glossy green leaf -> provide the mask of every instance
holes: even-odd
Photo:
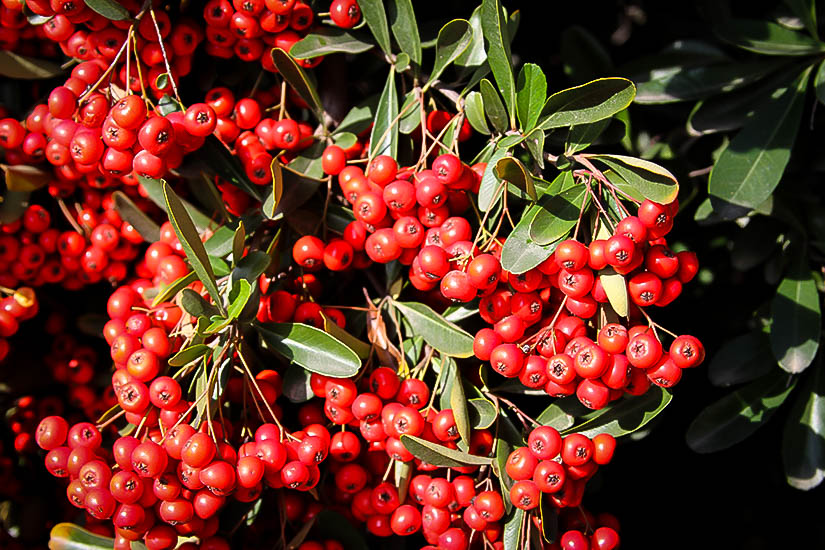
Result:
[[[183,367],[201,358],[207,354],[213,352],[212,348],[204,344],[195,344],[184,348],[168,359],[168,364],[173,367]]]
[[[584,83],[607,74],[611,74],[612,64],[608,53],[593,34],[582,26],[572,25],[564,29],[561,36],[561,56],[564,72],[568,77],[570,82],[574,84]]]
[[[470,432],[471,426],[467,402],[459,369],[455,365],[454,369],[455,375],[450,390],[449,404],[454,417],[456,427],[462,441],[467,445],[469,445]],[[451,358],[447,357],[444,361],[450,361],[454,362]]]
[[[181,291],[181,299],[180,297],[181,307],[192,316],[209,318],[218,315],[218,310],[216,306],[208,301],[202,296],[193,290],[186,288]]]
[[[2,50],[0,53],[0,76],[6,77],[12,79],[29,80],[48,79],[62,74],[63,70],[56,64],[49,61],[27,57],[8,51]]]
[[[398,140],[398,123],[396,119],[399,111],[397,91],[395,85],[395,71],[390,69],[388,76],[377,107],[374,124],[370,136],[370,156],[374,157],[378,155],[387,154],[395,158],[397,154]]]
[[[770,332],[771,349],[781,368],[790,373],[799,373],[806,369],[812,362],[818,351],[821,329],[820,297],[810,270],[803,265],[793,267],[778,286],[771,308],[772,320]]]
[[[568,429],[567,432],[574,432],[581,433],[591,438],[600,433],[607,433],[615,437],[619,437],[630,434],[644,426],[663,411],[671,401],[672,396],[666,389],[653,385],[643,396],[627,396],[596,412],[593,417],[581,424]]]
[[[336,133],[345,131],[358,134],[367,129],[373,121],[375,116],[375,112],[379,99],[379,95],[373,95],[361,103],[351,108],[341,121],[336,130]]]
[[[681,65],[671,66],[654,69],[643,75],[635,75],[634,80],[637,87],[635,102],[642,104],[660,104],[701,99],[715,94],[735,90],[762,78],[782,66],[780,61],[760,61],[695,67],[685,67]]]
[[[227,319],[237,319],[247,304],[252,293],[252,287],[248,280],[244,279],[241,279],[234,283],[229,298],[229,305],[227,309]]]
[[[473,353],[473,337],[468,333],[456,325],[447,321],[429,307],[423,304],[415,302],[400,302],[392,300],[392,305],[402,313],[413,329],[414,334],[422,336],[427,343],[441,353],[455,357],[471,357]]]
[[[496,421],[497,413],[495,406],[488,399],[481,397],[475,397],[468,400],[470,425],[475,429],[484,429],[488,428]]]
[[[571,155],[589,147],[606,130],[610,123],[611,119],[604,119],[593,123],[578,125],[571,127],[565,146],[565,154]]]
[[[50,538],[48,546],[50,550],[104,550],[113,548],[114,544],[114,538],[106,537],[91,532],[73,523],[60,523],[51,528],[50,534]],[[146,550],[146,546],[140,542],[133,542],[131,546],[132,550]]]
[[[497,149],[493,154],[488,161],[479,187],[478,200],[478,205],[479,209],[486,212],[490,209],[497,203],[505,189],[496,175],[495,168],[498,162],[508,154],[508,150],[504,149]]]
[[[734,19],[725,19],[715,26],[715,33],[724,40],[743,49],[766,55],[794,56],[815,54],[825,51],[825,44],[807,35],[794,31],[772,22],[764,20]]]
[[[151,243],[160,239],[160,227],[139,208],[134,203],[126,194],[121,191],[116,191],[111,195],[115,208],[122,218],[133,226],[145,241]]]
[[[270,219],[274,218],[276,214],[278,205],[279,205],[284,191],[284,184],[283,171],[280,163],[277,158],[273,158],[270,167],[272,178],[272,190],[267,196],[262,206],[262,211],[265,216]]]
[[[524,165],[516,157],[504,157],[496,162],[495,167],[496,176],[500,179],[508,182],[524,192],[533,200],[537,200],[537,196],[533,178]]]
[[[679,187],[677,180],[669,171],[655,163],[642,159],[621,155],[589,155],[588,158],[598,161],[606,165],[623,179],[628,185],[634,189],[643,197],[661,204],[667,204],[673,202],[678,195]]]
[[[163,190],[170,222],[193,269],[220,311],[223,311],[220,294],[218,290],[210,261],[199,235],[181,200],[168,184],[163,181]]]
[[[422,54],[421,43],[415,16],[412,0],[391,0],[387,7],[390,26],[392,33],[402,52],[406,53],[416,65],[421,65]]]
[[[345,330],[337,325],[331,318],[322,313],[324,321],[324,330],[345,344],[357,354],[359,358],[366,360],[369,356],[371,351],[371,346],[367,343],[355,337]]]
[[[783,434],[782,451],[783,462],[787,481],[792,487],[803,490],[809,490],[821,484],[825,476],[825,376],[822,371],[822,365],[818,365],[799,394],[789,414]]]
[[[242,258],[243,254],[246,236],[245,228],[243,222],[241,221],[235,231],[233,237],[231,250],[234,263]]]
[[[435,60],[428,84],[437,80],[446,67],[450,65],[453,61],[467,49],[472,39],[472,29],[468,21],[461,19],[454,19],[443,26],[439,32],[436,43]]]
[[[141,185],[146,192],[148,198],[168,214],[168,211],[164,195],[163,188],[164,181],[155,179],[138,176]],[[180,199],[198,231],[202,232],[208,229],[213,229],[217,224],[211,221],[209,217],[200,212],[195,206],[187,201]],[[213,236],[219,233],[223,235],[228,235],[230,239],[233,233],[231,229],[227,228],[218,228]]]
[[[481,6],[479,5],[474,10],[471,16],[468,20],[472,28],[472,40],[469,47],[456,59],[455,64],[464,70],[464,74],[468,74],[471,71],[483,71],[485,75],[489,71],[489,67],[485,66],[485,62],[487,58],[483,31],[481,21]],[[483,74],[477,77],[481,78]]]
[[[323,331],[311,326],[300,323],[266,323],[257,327],[263,341],[267,348],[275,351],[289,360],[313,372],[336,378],[347,378],[355,375],[359,370],[361,363],[356,353],[339,340]]]
[[[311,373],[302,367],[296,364],[291,364],[286,370],[284,374],[283,385],[283,394],[291,403],[303,403],[314,397],[310,383]]]
[[[516,101],[516,88],[511,56],[510,41],[508,25],[499,0],[483,0],[480,13],[483,33],[487,43],[487,56],[490,67],[503,97],[509,113],[509,127],[515,127]]]
[[[538,245],[546,245],[565,237],[576,224],[585,201],[589,202],[589,194],[584,184],[578,184],[556,195],[547,194],[542,197],[538,204],[539,208],[529,227],[529,235]]]
[[[485,115],[483,98],[480,92],[471,91],[465,99],[465,114],[468,121],[474,130],[482,134],[489,134],[491,133],[486,121]]]
[[[197,273],[191,272],[162,287],[153,300],[152,307],[156,307],[161,303],[172,300],[177,294],[179,292],[197,280]]]
[[[616,272],[613,268],[609,266],[599,272],[599,278],[610,305],[617,315],[624,317],[628,317],[629,305],[626,280],[624,276]]]
[[[128,10],[122,6],[115,0],[84,0],[84,3],[93,11],[112,21],[120,21],[128,19],[130,16]]]
[[[541,245],[535,242],[530,236],[530,226],[542,208],[536,204],[527,209],[506,240],[502,249],[501,262],[503,268],[515,274],[521,274],[537,266],[551,255],[555,249],[556,242],[546,245]]]
[[[519,73],[516,84],[517,114],[523,131],[528,132],[535,126],[546,99],[547,89],[547,83],[545,75],[539,66],[532,63],[526,63]]]
[[[484,110],[495,130],[501,133],[505,132],[509,127],[508,115],[504,105],[501,100],[500,96],[490,81],[486,79],[482,79],[479,84],[480,93],[483,100]]]
[[[805,95],[804,91],[810,72],[809,68],[786,87],[778,89],[770,102],[757,111],[751,119],[733,139],[720,155],[711,172],[708,188],[714,210],[723,217],[729,219],[738,217],[763,203],[771,194],[778,184],[790,157],[800,123]]]
[[[582,404],[574,394],[573,395],[557,399],[540,414],[536,419],[540,424],[553,427],[560,431],[566,430],[575,424],[576,418],[584,417],[593,412]]]
[[[399,132],[405,135],[409,135],[419,127],[421,123],[421,115],[419,101],[416,90],[412,89],[407,93],[399,111],[400,116],[398,126]]]
[[[708,370],[708,375],[712,384],[719,386],[729,386],[752,381],[771,372],[777,366],[772,354],[769,340],[766,334],[759,332],[751,332],[727,341],[718,351],[712,355]]]
[[[420,438],[405,434],[401,436],[401,441],[407,450],[417,458],[428,464],[441,467],[458,467],[472,465],[487,465],[493,462],[491,458],[478,456],[452,449],[446,447]]]
[[[289,53],[296,59],[309,59],[334,53],[346,53],[355,54],[364,52],[372,48],[372,44],[363,40],[352,33],[337,27],[319,26],[316,31],[307,35],[291,46]]]
[[[551,95],[545,103],[539,116],[537,127],[545,130],[554,128],[586,124],[609,118],[628,107],[636,96],[636,88],[631,81],[623,78],[601,78],[579,86],[562,90]]]
[[[233,282],[243,278],[251,282],[256,281],[260,275],[264,273],[271,263],[271,256],[265,252],[258,250],[253,250],[240,259],[232,271],[232,276]]]
[[[793,389],[797,379],[779,371],[775,371],[731,393],[704,409],[691,424],[686,435],[687,444],[697,453],[710,453],[728,448],[744,440],[769,420]]]
[[[317,91],[314,85],[309,79],[304,71],[290,55],[290,54],[281,48],[276,47],[271,51],[271,56],[276,69],[313,111],[318,115],[324,111]]]
[[[504,550],[521,550],[530,546],[521,540],[522,536],[522,525],[525,521],[524,517],[525,511],[519,508],[514,508],[512,515],[505,519],[502,537],[503,546]]]
[[[386,54],[392,54],[391,49],[389,29],[384,3],[380,0],[359,0],[358,4],[362,12],[363,18],[373,35],[377,43]]]

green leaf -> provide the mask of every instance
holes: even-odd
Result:
[[[391,54],[390,39],[386,12],[382,0],[359,0],[358,4],[360,8],[367,25],[370,29],[378,44],[387,55]]]
[[[483,34],[487,41],[487,59],[499,89],[502,94],[509,113],[509,127],[515,127],[516,101],[516,89],[512,61],[509,32],[506,19],[501,6],[499,0],[483,0],[481,7],[481,18]]]
[[[240,315],[249,300],[252,293],[252,287],[248,281],[244,279],[239,279],[233,286],[229,297],[230,303],[227,312],[227,319],[237,319]]]
[[[60,75],[64,72],[59,65],[51,62],[19,55],[9,51],[2,50],[0,53],[0,75],[12,79],[29,80],[48,79]]]
[[[336,134],[345,131],[358,134],[369,128],[375,117],[375,113],[379,98],[377,95],[373,95],[363,102],[351,108],[337,127]]]
[[[578,125],[571,127],[565,146],[565,154],[570,155],[574,154],[588,147],[601,135],[611,122],[611,119],[604,119],[593,123]]]
[[[416,94],[416,90],[414,89],[406,93],[404,101],[399,111],[400,117],[398,126],[400,133],[408,135],[417,129],[421,123],[421,115],[419,105],[419,100]]]
[[[565,237],[576,224],[584,203],[589,201],[590,196],[584,184],[578,184],[556,195],[547,194],[542,197],[538,204],[539,208],[537,212],[529,226],[529,237],[539,245],[547,245]]]
[[[816,10],[816,0],[785,0],[785,3],[802,22],[813,39],[818,39],[818,34]]]
[[[322,313],[324,321],[324,330],[339,340],[353,350],[360,358],[365,360],[369,357],[371,350],[371,346],[367,343],[355,337],[339,326],[327,316]]]
[[[771,351],[768,336],[761,332],[751,332],[727,341],[712,357],[708,370],[708,375],[712,384],[718,386],[728,386],[752,381],[771,372],[777,366]]]
[[[686,67],[679,65],[654,69],[643,75],[636,75],[634,79],[637,87],[635,102],[642,104],[660,104],[701,99],[712,95],[737,89],[760,79],[783,65],[781,61],[762,61],[755,62],[737,63],[695,67]]]
[[[579,425],[567,429],[565,433],[581,433],[591,438],[600,433],[607,433],[616,437],[620,437],[632,433],[641,428],[662,412],[672,400],[672,396],[666,389],[653,385],[643,396],[627,396],[595,412],[593,417]]]
[[[500,185],[500,181],[495,172],[495,167],[500,160],[509,154],[507,149],[497,149],[487,163],[479,188],[478,199],[478,205],[479,209],[486,212],[492,208],[498,201],[505,188]]]
[[[374,124],[370,136],[370,157],[373,158],[378,155],[387,154],[395,158],[397,154],[398,140],[398,123],[396,119],[399,111],[398,102],[398,97],[395,85],[395,71],[390,69],[388,76],[377,107]]]
[[[499,94],[490,81],[483,78],[480,82],[480,92],[483,100],[484,110],[492,125],[498,132],[503,133],[508,129],[509,125],[507,112],[502,102]]]
[[[449,400],[456,426],[462,440],[465,444],[469,445],[470,431],[471,427],[468,409],[468,405],[464,390],[460,372],[456,366],[454,368],[455,375],[450,392],[450,396]],[[444,361],[450,361],[454,362],[451,358],[447,357]]]
[[[191,315],[198,317],[209,318],[218,315],[218,310],[215,305],[210,303],[202,296],[193,290],[186,288],[181,291],[181,306],[185,311]]]
[[[524,517],[525,511],[519,508],[514,508],[512,515],[507,518],[503,529],[502,540],[504,550],[518,550],[530,546],[525,544],[521,541],[522,533],[522,525],[524,522]]]
[[[818,365],[812,375],[808,377],[804,389],[797,398],[787,420],[783,434],[782,455],[787,482],[793,487],[802,490],[809,490],[819,485],[825,477],[825,377],[822,372],[822,365]]]
[[[164,302],[171,301],[177,293],[197,280],[197,274],[193,272],[190,272],[185,275],[170,283],[162,287],[154,298],[152,303],[152,307],[155,307]]]
[[[482,94],[476,91],[471,91],[465,99],[465,114],[469,123],[475,131],[484,134],[491,134],[490,129],[488,128],[484,112],[484,104]]]
[[[207,230],[214,231],[213,235],[206,241],[208,242],[214,239],[214,243],[222,242],[226,238],[230,243],[234,232],[229,227],[223,226],[219,226],[189,202],[179,198],[193,222],[198,231],[202,232]],[[158,180],[139,176],[140,183],[146,192],[148,198],[162,209],[168,214],[168,210],[163,189],[164,180]],[[214,254],[210,247],[209,251]]]
[[[399,302],[394,300],[390,303],[402,313],[413,329],[414,334],[422,336],[428,344],[443,354],[460,358],[473,356],[473,336],[454,324],[447,321],[429,307],[423,304],[415,302]]]
[[[457,450],[451,449],[438,444],[430,442],[420,438],[405,434],[401,436],[401,441],[407,450],[409,451],[416,457],[430,465],[442,467],[458,467],[472,465],[487,465],[492,463],[492,459],[487,457],[482,457],[474,455]]]
[[[814,54],[825,51],[825,44],[815,39],[766,20],[726,19],[715,26],[714,31],[722,39],[743,49],[767,55],[796,56]]]
[[[497,419],[497,412],[494,404],[484,397],[470,398],[468,402],[469,408],[469,418],[471,426],[475,429],[485,429],[490,427]]]
[[[770,331],[771,348],[781,368],[792,374],[802,372],[810,365],[818,351],[821,327],[820,297],[810,270],[802,262],[807,260],[800,260],[800,265],[793,268],[779,284],[771,306],[772,321]]]
[[[466,50],[472,39],[472,28],[467,20],[460,19],[454,19],[443,26],[439,31],[436,43],[435,61],[427,84],[435,82],[447,66],[451,64],[454,60]]]
[[[180,199],[165,181],[162,185],[170,221],[176,234],[193,269],[220,311],[224,312],[223,307],[210,261],[199,235],[190,217]]]
[[[309,59],[334,53],[346,53],[355,54],[365,52],[374,46],[345,30],[337,27],[319,26],[315,32],[309,34],[291,46],[289,53],[296,59]]]
[[[576,84],[586,82],[607,74],[611,74],[613,68],[609,54],[599,42],[595,36],[586,29],[577,25],[566,27],[561,36],[561,58],[563,62],[563,69],[570,82]]]
[[[269,266],[272,259],[270,255],[263,251],[259,250],[253,250],[238,261],[235,267],[232,271],[232,280],[235,281],[242,279],[249,281],[256,281],[260,275],[264,273]]]
[[[184,348],[168,359],[168,364],[173,367],[183,367],[201,358],[207,354],[213,352],[212,348],[204,344],[195,344]]]
[[[616,272],[613,268],[609,266],[599,272],[599,278],[610,305],[617,314],[622,317],[628,317],[629,305],[626,281],[623,275]]]
[[[546,99],[547,87],[546,77],[539,66],[531,63],[526,63],[519,73],[516,85],[517,93],[517,111],[522,130],[527,133],[535,126]]]
[[[587,155],[590,159],[598,161],[606,165],[616,173],[632,188],[645,198],[661,204],[667,204],[673,202],[678,195],[679,187],[677,180],[668,170],[650,161],[633,157],[621,155]]]
[[[522,163],[516,157],[504,157],[495,163],[495,171],[498,178],[507,182],[515,186],[526,193],[532,200],[537,200],[537,196],[533,178],[532,176]]]
[[[106,537],[91,532],[72,523],[59,523],[51,529],[48,546],[50,550],[104,550],[114,548],[114,538]],[[140,542],[132,542],[131,546],[132,550],[146,550],[146,546]]]
[[[10,165],[4,164],[0,164],[0,168],[4,175],[6,189],[10,191],[19,192],[29,192],[37,190],[45,186],[51,181],[52,177],[50,173],[38,167],[24,164]]]
[[[472,71],[484,71],[478,78],[480,78],[489,71],[489,67],[485,65],[487,57],[481,19],[481,6],[479,5],[474,10],[471,16],[468,20],[472,28],[472,40],[470,46],[455,60],[455,64],[462,68],[464,74],[468,74]],[[470,87],[476,85],[471,83]]]
[[[271,51],[271,56],[276,69],[306,103],[316,114],[320,119],[323,112],[323,108],[317,91],[314,86],[308,78],[305,72],[290,55],[290,54],[281,48],[276,47]]]
[[[339,340],[321,330],[311,326],[300,323],[268,323],[257,326],[259,334],[267,348],[275,351],[289,360],[313,372],[336,378],[346,378],[354,376],[359,370],[361,363],[356,353]]]
[[[295,364],[288,366],[284,374],[283,387],[283,394],[291,403],[303,403],[315,397],[310,385],[311,373],[305,369]]]
[[[414,12],[413,5],[411,0],[391,0],[387,6],[390,26],[392,33],[402,52],[406,53],[417,66],[420,66],[422,58],[422,52],[416,17]]]
[[[541,245],[535,242],[530,236],[530,227],[538,213],[543,209],[537,205],[533,205],[523,214],[521,219],[505,241],[502,251],[501,260],[502,267],[513,274],[521,274],[537,266],[551,255],[555,249],[556,242],[548,245]]]
[[[575,418],[591,412],[582,405],[576,396],[569,396],[569,397],[558,399],[545,409],[536,419],[539,424],[552,427],[559,431],[566,430],[575,424]]]
[[[544,130],[561,127],[572,126],[590,123],[609,118],[628,107],[632,102],[636,93],[636,89],[632,81],[622,78],[601,78],[579,86],[562,90],[551,95],[545,103],[540,113],[537,127]]]
[[[817,99],[821,104],[825,105],[825,59],[819,65],[816,72],[814,79],[814,86],[815,92]]]
[[[691,424],[686,435],[686,440],[691,449],[699,453],[710,453],[728,448],[744,440],[765,423],[785,400],[796,384],[796,378],[778,370],[731,393],[704,409]]]
[[[130,15],[127,9],[114,0],[84,0],[84,3],[93,11],[112,21],[122,21],[130,18]]]
[[[115,191],[112,195],[115,208],[123,219],[132,225],[146,242],[152,243],[160,239],[160,227],[152,220],[139,208],[134,203],[126,194],[121,191]]]
[[[771,101],[759,109],[723,151],[716,162],[711,173],[708,186],[714,210],[726,219],[733,219],[760,205],[770,196],[782,177],[793,147],[801,119],[805,95],[804,91],[810,72],[810,67],[794,81],[776,91]]]

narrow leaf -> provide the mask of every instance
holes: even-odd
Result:
[[[652,386],[643,396],[627,396],[596,412],[595,416],[581,424],[568,429],[566,432],[572,432],[581,433],[591,438],[600,433],[608,433],[617,438],[634,432],[644,426],[664,410],[672,399],[672,395],[665,389],[658,386]]]
[[[628,298],[626,281],[623,275],[616,272],[613,268],[609,266],[599,272],[599,278],[610,305],[617,314],[622,317],[627,317],[629,304]]]
[[[265,216],[272,220],[275,216],[275,213],[283,195],[284,187],[283,173],[281,165],[277,158],[273,158],[270,168],[272,177],[272,191],[267,197],[262,206],[262,210]]]
[[[752,434],[768,420],[785,400],[796,384],[797,379],[779,371],[775,372],[752,382],[742,388],[731,393],[704,409],[691,424],[686,435],[687,444],[697,453],[709,453],[719,451],[730,447],[742,441]]]
[[[474,130],[483,134],[491,134],[490,130],[487,125],[482,94],[476,91],[471,91],[465,99],[465,113],[468,121]]]
[[[508,129],[509,125],[507,112],[502,102],[499,94],[490,81],[486,79],[482,79],[479,84],[484,106],[484,110],[492,125],[498,132],[503,133]]]
[[[63,74],[63,70],[57,64],[47,61],[28,57],[16,54],[10,51],[0,51],[0,75],[12,79],[28,80],[47,79]]]
[[[481,6],[479,5],[474,10],[468,21],[471,25],[473,34],[470,46],[456,59],[455,64],[463,69],[463,74],[468,74],[472,71],[484,71],[478,78],[489,72],[489,68],[485,63],[487,56],[485,49],[485,43],[481,20]],[[476,85],[471,83],[470,87]]]
[[[503,529],[503,546],[504,550],[519,550],[526,547],[521,539],[522,535],[522,525],[524,522],[524,517],[525,511],[519,508],[515,508],[511,516],[507,519]]]
[[[374,46],[342,28],[321,26],[314,32],[307,35],[291,46],[289,53],[296,59],[309,59],[334,53],[346,53],[355,54],[367,51]]]
[[[495,171],[498,178],[507,182],[526,192],[533,201],[538,199],[532,175],[528,171],[522,163],[516,157],[504,157],[495,163]]]
[[[632,81],[622,78],[602,78],[582,85],[557,92],[549,97],[545,103],[539,116],[537,127],[545,130],[553,128],[586,124],[609,118],[628,107],[635,97],[636,89]]]
[[[113,548],[115,543],[114,539],[93,533],[73,523],[59,523],[52,528],[50,533],[48,546],[50,550],[104,550]],[[140,542],[132,542],[131,550],[146,550],[146,546]]]
[[[794,82],[790,82],[787,87],[778,89],[769,103],[759,110],[734,138],[718,158],[711,173],[708,186],[714,210],[727,219],[735,218],[758,206],[768,198],[779,183],[789,159],[796,137],[802,114],[806,85],[811,69],[806,69]]]
[[[446,67],[450,64],[467,49],[472,39],[472,28],[467,20],[460,19],[456,19],[449,22],[442,27],[439,32],[436,43],[435,61],[428,83],[436,81]]]
[[[5,185],[7,190],[15,192],[32,192],[45,186],[51,181],[53,177],[49,172],[35,166],[27,165],[12,165],[0,164],[0,168],[4,172]]]
[[[182,290],[197,280],[198,280],[197,273],[191,272],[164,286],[161,288],[153,300],[152,307],[156,307],[160,304],[171,300]]]
[[[154,242],[160,239],[160,227],[139,208],[134,203],[126,194],[121,191],[115,191],[112,195],[115,208],[123,219],[132,225],[146,242]]]
[[[179,198],[167,183],[163,181],[163,190],[170,221],[176,234],[193,269],[220,311],[224,312],[223,307],[210,261],[199,235],[188,213]]]
[[[450,407],[453,413],[455,424],[462,441],[469,446],[470,430],[471,426],[469,417],[468,406],[460,374],[456,366],[456,376],[453,381],[450,393]]]
[[[825,51],[825,44],[816,39],[789,29],[778,24],[766,20],[724,19],[714,29],[717,35],[724,40],[743,49],[767,55],[797,56],[813,54]]]
[[[395,71],[390,69],[386,82],[377,107],[374,124],[370,136],[370,156],[374,157],[378,155],[388,154],[394,158],[397,154],[398,138],[398,123],[396,119],[399,111],[398,102],[398,97],[395,85]]]
[[[183,349],[168,359],[168,364],[173,367],[183,367],[201,358],[207,354],[213,352],[212,348],[204,344],[194,344]]]
[[[606,165],[621,177],[627,184],[638,192],[643,197],[661,204],[667,204],[673,202],[678,195],[679,187],[676,178],[669,171],[655,163],[642,159],[621,155],[587,155],[590,159],[597,160]]]
[[[402,313],[413,329],[414,333],[423,337],[427,343],[441,353],[455,357],[471,357],[473,353],[473,336],[454,324],[447,321],[426,305],[415,302],[403,302],[391,301],[392,305]]]
[[[196,317],[200,317],[209,318],[218,315],[218,311],[214,304],[209,303],[205,298],[193,290],[185,287],[181,292],[181,296],[180,300],[181,306],[187,313]]]
[[[773,300],[771,309],[772,319],[770,333],[771,349],[781,368],[790,373],[798,373],[806,369],[812,362],[818,351],[821,327],[820,297],[810,270],[803,264],[792,269],[780,283]]]
[[[277,352],[289,360],[313,372],[336,378],[347,378],[355,375],[360,367],[360,360],[355,352],[337,339],[323,331],[311,326],[299,323],[270,323],[257,326],[263,341],[267,348]]]
[[[481,19],[483,32],[488,44],[487,49],[488,62],[492,71],[499,89],[502,93],[509,115],[509,127],[515,126],[516,101],[516,88],[511,56],[509,33],[506,20],[499,0],[483,0],[481,7]]]
[[[421,43],[412,2],[412,0],[390,0],[388,7],[388,16],[392,33],[402,52],[406,53],[417,66],[421,64],[422,56]]]
[[[238,262],[243,256],[246,234],[245,228],[243,222],[241,221],[235,231],[233,237],[231,250],[232,254],[233,264]]]
[[[499,160],[508,155],[508,149],[497,149],[489,160],[486,167],[480,184],[478,196],[478,207],[483,211],[488,211],[497,203],[501,195],[504,190],[504,186],[500,185],[500,181],[495,172],[495,167]]]
[[[369,344],[355,337],[339,326],[327,316],[322,313],[324,321],[324,330],[345,344],[357,354],[359,358],[366,360],[370,354],[371,348]]]
[[[493,459],[486,457],[482,457],[456,450],[416,437],[405,434],[401,436],[401,440],[406,449],[412,453],[415,457],[430,465],[442,467],[458,467],[472,465],[487,465],[491,463]]]
[[[516,87],[517,91],[517,111],[522,130],[527,133],[535,126],[546,99],[547,87],[546,77],[539,66],[528,62],[522,68],[518,76]]]
[[[229,298],[230,302],[227,311],[227,319],[237,319],[247,304],[252,293],[252,287],[247,279],[241,279],[234,283]]]
[[[359,0],[358,4],[361,10],[363,17],[381,49],[387,54],[391,54],[390,39],[386,12],[384,7],[384,3],[380,0]]]
[[[277,70],[307,104],[318,116],[323,112],[322,105],[317,91],[303,70],[287,52],[281,48],[276,47],[272,50],[271,55],[274,64]]]

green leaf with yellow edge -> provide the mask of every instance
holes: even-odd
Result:
[[[657,164],[643,159],[622,155],[584,155],[589,159],[597,161],[607,166],[617,174],[643,197],[661,204],[669,204],[675,200],[679,191],[679,185],[675,177],[669,171]]]
[[[114,538],[106,537],[91,532],[73,523],[59,523],[52,528],[48,545],[50,550],[109,550],[114,547]],[[131,546],[132,550],[146,550],[146,546],[140,542],[133,542]]]
[[[487,43],[487,56],[489,65],[499,89],[502,93],[509,114],[508,127],[515,127],[516,113],[516,86],[512,62],[512,57],[510,45],[510,35],[506,18],[499,0],[483,0],[480,13],[483,33]]]
[[[266,198],[262,206],[262,211],[267,218],[272,219],[275,217],[277,207],[280,203],[284,190],[283,173],[281,165],[277,158],[273,158],[270,168],[272,176],[272,191]]]
[[[370,29],[377,43],[386,54],[391,54],[391,47],[389,30],[386,11],[382,0],[359,0],[358,5],[362,11],[363,18]]]
[[[154,298],[152,303],[152,307],[155,307],[164,302],[169,301],[175,297],[180,291],[187,287],[198,279],[197,274],[193,272],[191,272],[162,287]]]
[[[485,78],[480,81],[479,86],[480,93],[483,100],[484,111],[496,131],[502,133],[506,131],[509,125],[507,112],[498,92],[493,85],[488,79]]]
[[[446,67],[450,64],[466,50],[472,40],[472,27],[468,21],[461,19],[455,19],[445,24],[440,30],[436,42],[435,62],[429,78],[428,84],[436,81]]]
[[[462,381],[460,371],[455,363],[451,358],[448,357],[443,360],[448,361],[453,363],[453,371],[455,375],[450,392],[450,407],[452,411],[456,427],[461,439],[465,444],[469,445],[470,431],[471,427],[470,423],[467,400],[465,395]]]
[[[627,108],[632,103],[637,90],[631,81],[623,78],[601,78],[576,87],[562,90],[551,95],[545,103],[539,116],[537,127],[544,130],[561,127],[572,126],[591,123],[611,117]]]
[[[324,321],[324,330],[342,342],[355,352],[360,359],[366,359],[370,356],[371,347],[369,344],[357,338],[342,328],[329,317],[322,313]]]
[[[402,51],[408,55],[411,61],[417,65],[421,65],[422,55],[422,51],[417,22],[414,11],[412,0],[391,0],[388,6],[388,15],[391,31]]]
[[[485,117],[483,97],[479,91],[472,91],[465,97],[465,114],[468,121],[474,130],[483,134],[491,134]]]
[[[243,257],[244,245],[245,245],[246,233],[243,221],[240,221],[234,233],[232,243],[232,259],[234,265]]]
[[[167,183],[162,182],[163,190],[170,222],[193,269],[211,297],[221,313],[225,312],[210,261],[199,235],[190,217],[180,199]]]
[[[430,442],[421,438],[405,434],[401,436],[401,441],[405,448],[417,458],[431,465],[442,467],[458,467],[472,465],[488,465],[492,463],[492,458],[473,455],[461,451],[448,448],[442,445]]]
[[[395,158],[397,153],[399,124],[397,118],[399,113],[398,96],[395,83],[395,72],[391,67],[377,107],[373,126],[370,136],[370,156],[374,157],[378,155],[387,154]]]
[[[304,71],[286,51],[281,48],[276,47],[271,52],[271,56],[276,69],[315,113],[320,119],[323,112],[323,108],[317,91],[314,85],[309,79]]]
[[[533,200],[537,200],[536,190],[532,176],[523,164],[516,157],[502,157],[495,165],[496,174],[500,180],[504,180],[526,192],[529,197]]]
[[[526,63],[519,73],[517,81],[517,111],[522,130],[526,133],[534,128],[546,99],[547,85],[546,77],[540,67],[532,63]]]
[[[173,367],[183,367],[203,357],[208,353],[212,352],[212,348],[204,344],[194,344],[183,349],[170,358],[168,360],[168,364]]]
[[[473,356],[473,337],[468,333],[456,325],[446,320],[426,305],[415,302],[399,302],[392,299],[391,304],[406,318],[416,335],[422,336],[427,343],[441,353],[455,357],[465,358]]]
[[[0,164],[0,169],[4,171],[6,187],[9,191],[22,192],[31,192],[46,186],[53,178],[53,174],[34,166],[26,165],[12,165]]]
[[[616,272],[612,267],[609,266],[599,271],[599,278],[609,302],[614,311],[621,317],[627,317],[629,306],[626,281],[623,275]]]
[[[591,438],[600,433],[607,433],[617,438],[634,432],[643,427],[664,410],[671,401],[672,395],[666,389],[653,385],[644,395],[638,396],[627,395],[623,398],[610,404],[604,408],[594,412],[586,421],[565,430],[562,434],[581,433]]]
[[[291,46],[289,53],[297,59],[310,59],[333,53],[347,53],[356,54],[370,50],[374,46],[342,28],[321,26]]]
[[[348,378],[356,375],[361,365],[359,357],[351,348],[333,336],[317,328],[301,323],[267,323],[256,326],[266,348],[274,351],[310,371],[336,378]]]

